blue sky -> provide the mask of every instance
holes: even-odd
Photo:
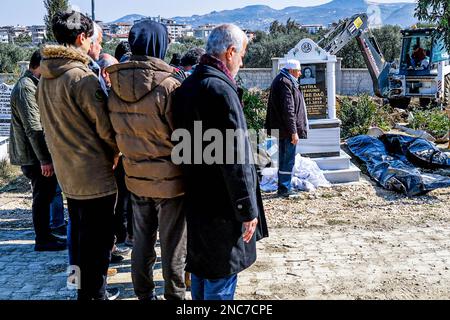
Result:
[[[331,0],[220,0],[149,0],[96,0],[97,5],[97,18],[107,22],[112,21],[125,15],[135,13],[151,16],[155,16],[160,15],[165,17],[184,16],[189,16],[195,14],[204,14],[215,10],[217,11],[242,7],[249,5],[258,4],[268,5],[274,8],[279,9],[289,6],[306,6],[317,5],[329,2]],[[45,14],[45,10],[42,0],[1,0],[2,11],[0,9],[0,25],[24,25],[41,24]],[[71,4],[76,6],[84,12],[90,12],[90,0],[70,0]],[[401,2],[414,2],[414,0],[370,0],[370,2],[386,3]]]

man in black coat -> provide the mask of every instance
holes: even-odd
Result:
[[[176,144],[183,137],[179,145],[175,147],[172,156],[174,162],[182,164],[185,180],[185,196],[188,237],[188,249],[186,270],[192,274],[192,296],[194,300],[233,300],[235,291],[238,273],[251,266],[256,260],[256,240],[268,236],[256,172],[251,153],[246,152],[237,147],[237,142],[242,136],[236,135],[231,139],[225,140],[227,129],[234,132],[247,130],[246,122],[236,83],[234,79],[241,67],[247,44],[247,39],[244,32],[234,25],[227,24],[220,26],[213,30],[208,40],[207,51],[191,76],[187,78],[174,96],[173,117],[177,129],[172,137]],[[220,146],[210,153],[207,141],[215,140],[206,138],[200,145],[193,143],[183,151],[183,158],[180,162],[179,146],[196,139],[199,134],[209,133],[216,133],[215,142]],[[248,137],[242,139],[243,149],[250,150],[250,143]],[[244,161],[228,161],[230,157]],[[217,161],[210,161],[212,156]],[[223,145],[220,140],[228,142]]]
[[[298,79],[301,74],[301,68],[299,60],[288,60],[285,66],[273,81],[270,92],[266,122],[266,127],[269,131],[278,130],[279,137],[279,161],[278,184],[278,195],[285,197],[289,197],[293,195],[291,187],[292,171],[295,164],[296,149],[299,139],[307,139],[308,124],[306,108],[304,98],[299,88],[299,84]]]

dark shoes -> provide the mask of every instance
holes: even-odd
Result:
[[[156,294],[152,294],[151,296],[147,297],[141,297],[137,299],[140,301],[156,301],[160,300],[157,296]]]
[[[114,249],[113,253],[118,254],[123,256],[124,255],[128,255],[131,250],[130,248],[126,247],[127,248],[122,248],[115,246],[115,251]]]
[[[117,288],[113,288],[106,290],[106,300],[111,300],[109,301],[115,300],[119,297],[120,293],[120,290]]]
[[[124,260],[124,257],[122,255],[115,253],[117,252],[112,252],[111,254],[111,258],[110,262],[113,263],[118,263]]]
[[[62,251],[67,249],[67,245],[66,242],[53,241],[49,241],[49,242],[36,243],[34,249],[34,250],[39,252],[52,251]]]
[[[116,246],[115,245],[111,254],[111,263],[118,263],[122,261],[125,257],[131,250],[130,248],[120,248]]]
[[[291,191],[287,191],[289,192],[278,193],[279,198],[280,197],[287,198],[298,198],[300,196],[297,192]]]
[[[51,230],[51,234],[57,237],[61,237],[66,238],[67,236],[67,226],[65,225],[62,226]]]

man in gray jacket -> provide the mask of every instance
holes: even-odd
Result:
[[[38,50],[33,55],[30,62],[29,68],[14,87],[11,97],[11,123],[9,151],[11,164],[21,166],[22,171],[26,177],[30,179],[32,184],[33,202],[32,207],[33,221],[36,237],[35,251],[51,251],[66,250],[66,242],[55,237],[51,234],[50,223],[50,207],[56,192],[57,181],[55,176],[51,157],[46,144],[40,119],[39,108],[36,102],[35,95],[40,76],[40,68],[41,56]]]

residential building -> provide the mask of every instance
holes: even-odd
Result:
[[[201,39],[205,39],[206,40],[208,38],[212,31],[216,26],[217,25],[211,24],[207,24],[198,27],[194,29],[194,37]]]
[[[47,27],[43,26],[33,25],[35,26],[31,26],[31,32],[32,42],[34,45],[38,45],[44,42],[44,41],[46,37],[46,28]]]
[[[169,35],[171,42],[175,42],[179,40],[181,38],[185,36],[193,36],[194,34],[192,30],[192,27],[188,25],[177,23],[175,20],[163,18],[160,16],[156,17],[148,17],[134,21],[134,25],[135,24],[144,20],[149,20],[158,22],[162,24],[166,25]]]
[[[317,33],[321,30],[325,29],[325,26],[320,24],[305,24],[300,26],[305,29],[311,34],[315,34]]]
[[[8,31],[2,30],[0,30],[0,43],[4,43],[5,44],[9,43],[9,35]]]
[[[112,24],[109,26],[112,34],[129,34],[133,25],[134,24],[121,22],[122,23],[118,23]]]

